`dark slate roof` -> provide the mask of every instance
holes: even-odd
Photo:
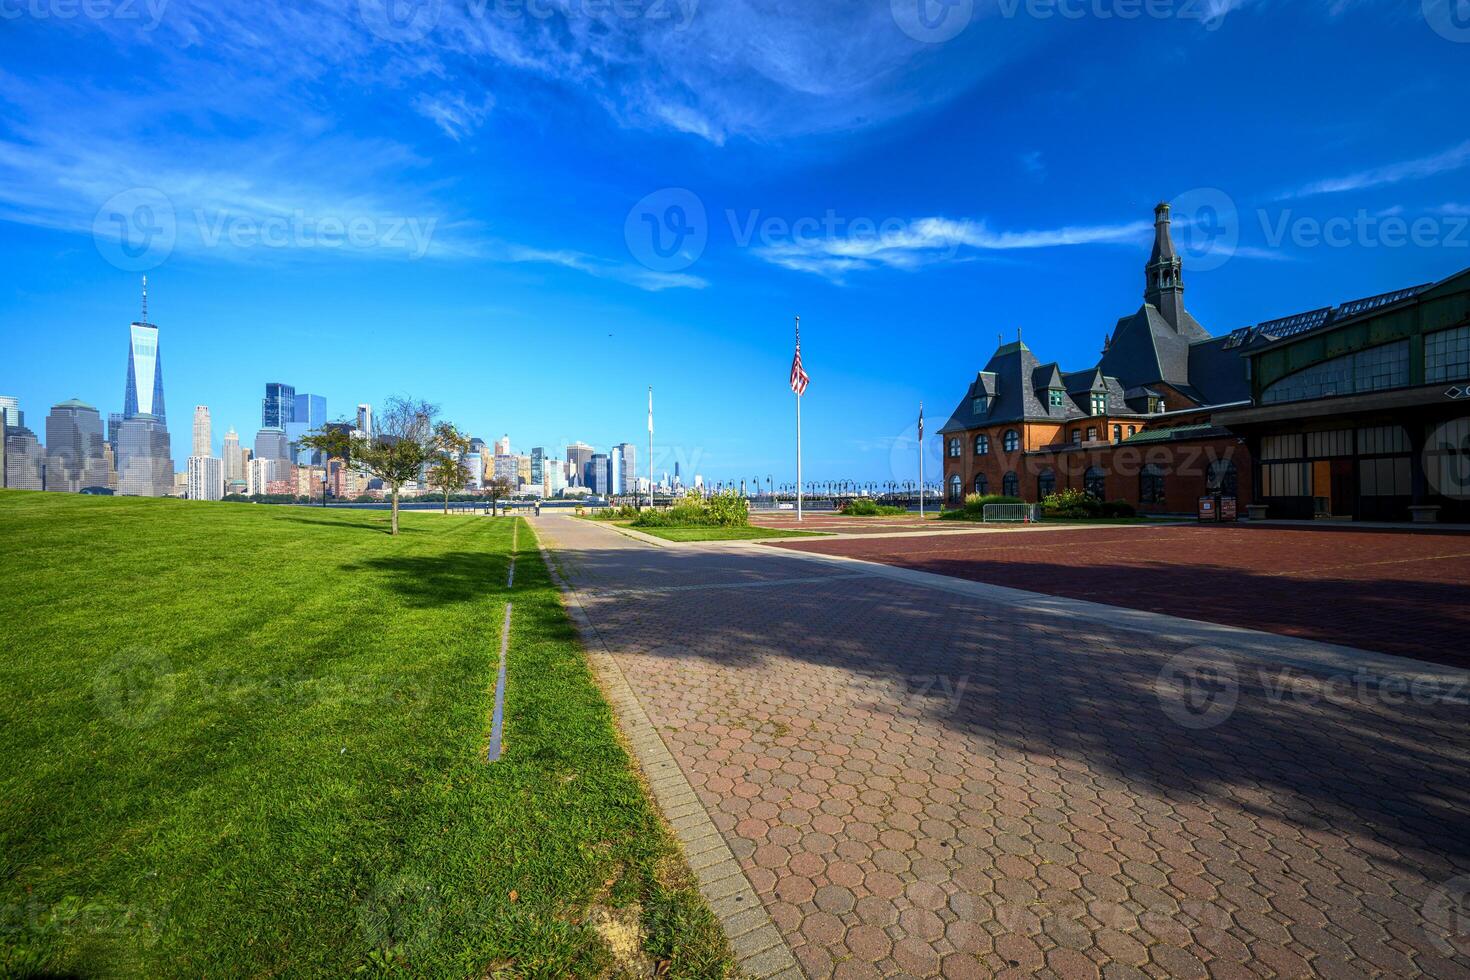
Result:
[[[1379,311],[1412,300],[1433,287],[1437,283],[1427,283],[1349,302],[1337,307],[1328,307],[1264,322],[1255,328],[1255,334],[1271,342],[1295,338],[1335,327],[1350,319]]]
[[[1183,315],[1180,329],[1176,330],[1155,307],[1145,304],[1133,315],[1119,320],[1108,347],[1099,365],[1106,374],[1117,377],[1130,387],[1166,380],[1175,385],[1189,383],[1189,348],[1192,343],[1210,339],[1210,335],[1187,313]]]

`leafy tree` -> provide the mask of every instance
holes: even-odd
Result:
[[[497,507],[497,501],[514,493],[516,488],[509,479],[502,477],[493,477],[485,482],[484,489],[489,494],[491,501],[491,516],[495,515]]]
[[[340,419],[338,422],[328,424],[322,429],[308,434],[299,440],[299,446],[320,453],[325,461],[324,474],[329,477],[331,461],[338,459],[344,469],[351,467],[354,449],[357,441],[352,434],[353,423]],[[324,478],[322,504],[327,507],[327,486],[328,480]]]
[[[451,493],[463,489],[469,478],[469,472],[461,458],[469,451],[470,439],[458,431],[452,423],[445,421],[434,426],[433,439],[434,447],[427,479],[429,486],[443,493],[444,513],[448,514],[448,506]]]
[[[435,451],[435,418],[439,408],[425,401],[399,397],[389,399],[375,420],[375,431],[372,439],[359,439],[353,448],[355,465],[359,469],[382,481],[389,489],[391,496],[391,535],[398,535],[400,495],[403,485],[417,480],[424,464],[432,459]]]

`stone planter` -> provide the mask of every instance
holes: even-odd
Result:
[[[1415,505],[1409,507],[1412,523],[1438,523],[1441,507],[1437,505]]]
[[[1268,506],[1263,504],[1253,504],[1247,506],[1248,517],[1252,521],[1262,521],[1267,519],[1268,515]]]

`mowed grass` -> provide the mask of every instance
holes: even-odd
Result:
[[[819,532],[794,531],[755,526],[738,527],[634,527],[637,532],[672,541],[683,542],[749,540],[822,536],[830,536]]]
[[[641,789],[526,524],[518,520],[405,514],[400,538],[386,535],[387,514],[0,491],[5,586],[0,589],[0,861],[0,975],[36,973],[99,976],[598,976],[651,968],[682,976],[721,976],[732,967],[723,937]],[[497,646],[508,597],[513,604],[503,759],[486,765]],[[643,929],[642,949],[615,955],[598,931],[608,921]],[[505,588],[513,540],[520,544],[513,590]]]

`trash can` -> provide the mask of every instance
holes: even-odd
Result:
[[[1216,495],[1207,495],[1199,498],[1198,509],[1198,522],[1203,523],[1216,523],[1220,521],[1220,513],[1219,500]]]

